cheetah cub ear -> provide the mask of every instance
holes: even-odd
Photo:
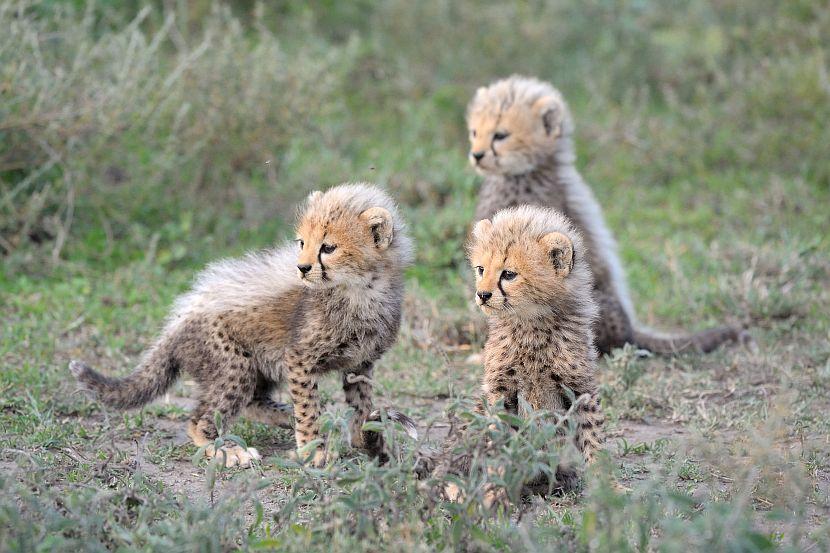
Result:
[[[563,109],[558,98],[549,95],[541,98],[534,103],[533,108],[536,114],[541,118],[545,131],[546,135],[557,137],[561,134],[561,128]]]
[[[572,241],[564,234],[557,232],[552,232],[543,236],[540,240],[541,243],[546,250],[556,272],[560,276],[564,278],[570,273],[574,265],[575,254]]]
[[[492,228],[492,222],[488,219],[484,219],[477,222],[473,229],[472,234],[473,238],[477,240],[481,240]]]
[[[391,244],[394,234],[394,226],[391,213],[386,209],[382,207],[372,207],[362,212],[359,217],[368,226],[372,233],[376,247],[382,250],[386,249]]]

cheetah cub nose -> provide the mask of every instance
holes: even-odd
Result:
[[[486,291],[477,291],[476,295],[481,299],[482,303],[486,303],[492,296],[492,292]]]
[[[297,265],[298,270],[304,275],[308,273],[311,269],[313,265],[307,264],[299,264],[301,265]]]
[[[485,151],[481,151],[477,152],[471,152],[471,155],[475,160],[477,162],[481,161],[485,155]]]

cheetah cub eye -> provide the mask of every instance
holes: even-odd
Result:
[[[479,276],[483,276],[484,272],[484,267],[482,266],[476,266],[475,269],[478,275]]]
[[[517,275],[517,273],[512,271],[506,270],[504,272],[503,270],[501,277],[503,280],[510,281],[515,279]]]
[[[321,247],[321,252],[324,254],[329,254],[333,253],[336,249],[337,247],[336,245],[326,244],[322,244]]]

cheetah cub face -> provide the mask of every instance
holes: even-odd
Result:
[[[467,109],[467,117],[470,145],[469,160],[474,169],[481,175],[521,175],[531,171],[545,161],[554,151],[557,141],[562,135],[567,109],[561,94],[551,86],[535,79],[514,76],[478,89]]]
[[[547,311],[558,303],[566,303],[584,288],[585,277],[580,269],[574,277],[575,243],[569,235],[579,240],[567,222],[552,227],[536,212],[547,211],[554,215],[558,224],[565,219],[552,210],[543,210],[539,208],[521,207],[500,212],[492,220],[480,220],[474,228],[469,249],[469,256],[476,278],[475,301],[486,315],[531,317]]]
[[[389,251],[395,234],[393,215],[387,208],[379,206],[368,208],[356,215],[352,210],[344,209],[341,198],[335,194],[316,191],[309,196],[306,209],[297,226],[296,240],[299,250],[297,261],[298,276],[306,286],[313,288],[323,288],[341,285],[366,286],[377,272],[388,266],[394,253]]]

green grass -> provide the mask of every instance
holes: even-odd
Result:
[[[329,2],[213,5],[210,1],[111,4],[28,0],[0,4],[0,92],[0,550],[336,550],[816,551],[830,548],[830,417],[830,167],[826,146],[830,141],[830,9],[822,2],[603,2]],[[579,168],[596,193],[617,238],[641,320],[660,328],[703,327],[721,321],[749,324],[757,348],[728,347],[706,356],[639,358],[628,348],[600,361],[600,376],[610,455],[580,495],[515,502],[516,508],[493,518],[480,510],[476,476],[461,480],[470,497],[462,504],[444,502],[411,474],[415,445],[393,433],[401,458],[381,468],[348,450],[328,473],[287,462],[291,433],[243,421],[228,429],[266,454],[258,469],[222,471],[212,486],[209,466],[190,462],[196,450],[182,433],[193,385],[183,378],[166,400],[128,414],[110,412],[76,392],[65,365],[76,356],[112,372],[128,370],[155,336],[173,300],[207,261],[271,244],[289,235],[294,206],[308,191],[352,179],[379,182],[400,200],[417,245],[417,262],[408,275],[405,320],[398,342],[380,363],[376,375],[379,403],[403,409],[441,433],[476,387],[480,370],[465,359],[480,347],[484,322],[469,300],[471,284],[462,246],[473,212],[479,180],[465,164],[464,105],[478,86],[516,71],[550,80],[562,90],[575,113]],[[514,479],[532,462],[554,463],[531,428],[517,437],[505,435],[497,457]],[[335,377],[324,384],[332,442],[338,444],[346,414]],[[610,486],[609,473],[632,491],[620,494]]]

